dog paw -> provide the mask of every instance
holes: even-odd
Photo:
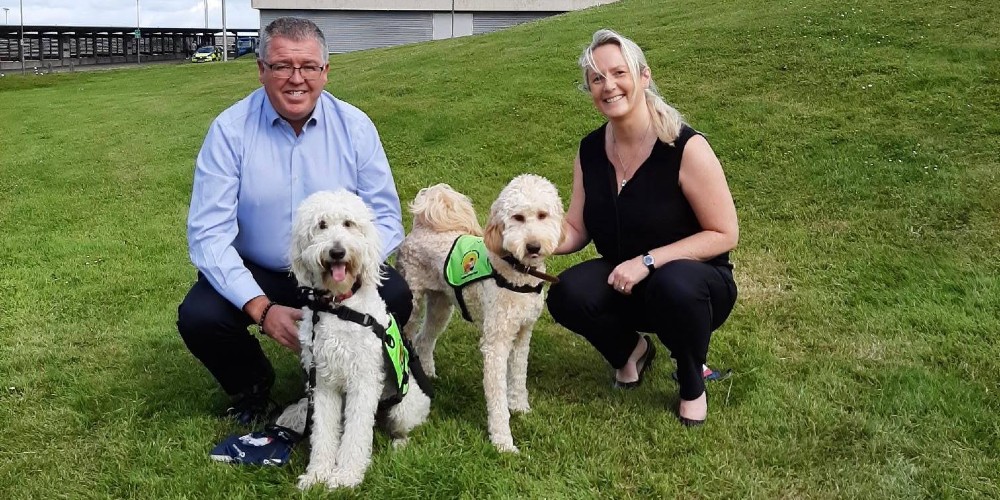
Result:
[[[530,412],[530,404],[526,401],[511,401],[508,406],[509,410],[512,414],[525,414]]]
[[[319,464],[308,468],[305,473],[299,477],[298,486],[301,490],[306,490],[316,485],[323,485],[329,488],[336,488],[340,481],[341,471],[333,464]]]
[[[346,487],[351,488],[356,486],[361,483],[363,475],[346,474],[337,470],[332,471],[317,471],[307,472],[299,477],[298,486],[299,490],[307,490],[316,485],[322,485],[331,490]]]
[[[354,488],[362,483],[364,476],[364,471],[357,473],[346,472],[337,476],[330,481],[327,482],[327,486],[331,489],[344,487],[349,488]]]
[[[511,442],[502,442],[494,441],[493,443],[498,452],[506,453],[519,454],[519,449]]]
[[[315,471],[311,472],[308,472],[300,476],[299,476],[297,485],[299,489],[304,491],[310,489],[313,485],[324,483]]]
[[[409,442],[409,438],[404,436],[405,437],[392,438],[392,447],[397,450],[405,448]]]

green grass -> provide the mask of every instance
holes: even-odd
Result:
[[[611,391],[609,368],[587,344],[543,315],[535,331],[529,369],[532,413],[511,420],[520,456],[500,456],[488,442],[475,332],[456,319],[440,345],[438,393],[429,421],[416,432],[409,448],[395,453],[381,434],[363,486],[332,496],[381,498],[920,497],[1000,497],[1000,336],[1000,251],[998,247],[1000,144],[1000,6],[990,2],[887,0],[881,2],[626,0],[618,4],[551,18],[500,33],[332,57],[329,91],[367,111],[379,127],[404,204],[423,186],[445,180],[470,195],[483,214],[503,184],[521,171],[544,174],[569,195],[572,161],[579,139],[602,121],[579,86],[576,58],[594,30],[613,26],[644,47],[661,90],[711,142],[725,167],[740,215],[742,240],[733,255],[742,295],[730,320],[715,336],[709,361],[736,370],[732,379],[710,386],[710,421],[700,430],[684,430],[670,414],[677,398],[667,362],[658,365],[642,388],[626,395]],[[185,348],[175,331],[175,308],[194,279],[183,236],[194,159],[212,117],[258,86],[252,61],[0,79],[0,483],[3,498],[240,498],[292,496],[307,458],[301,447],[285,469],[234,468],[207,459],[211,444],[239,428],[214,417],[227,398]],[[295,358],[270,346],[281,377],[276,395],[287,400],[299,390]],[[552,260],[555,272],[594,254],[590,251]]]

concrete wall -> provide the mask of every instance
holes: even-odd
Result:
[[[455,37],[467,36],[473,34],[473,14],[469,13],[455,13],[454,22],[450,12],[442,13],[438,12],[433,14],[433,39],[437,40]],[[454,24],[454,34],[452,31],[452,24]]]

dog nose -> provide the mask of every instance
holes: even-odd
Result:
[[[529,254],[536,254],[540,252],[541,248],[542,247],[538,244],[534,243],[531,243],[526,245],[526,249]]]
[[[346,254],[346,252],[343,247],[335,246],[329,250],[329,255],[332,260],[338,261],[344,258]]]

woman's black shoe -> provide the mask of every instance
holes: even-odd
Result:
[[[643,336],[643,339],[646,341],[647,349],[643,356],[638,359],[637,362],[640,366],[637,380],[630,382],[614,381],[613,386],[616,389],[624,389],[622,390],[634,389],[640,386],[643,380],[644,375],[651,365],[656,353],[655,349],[655,345],[649,337]]]

